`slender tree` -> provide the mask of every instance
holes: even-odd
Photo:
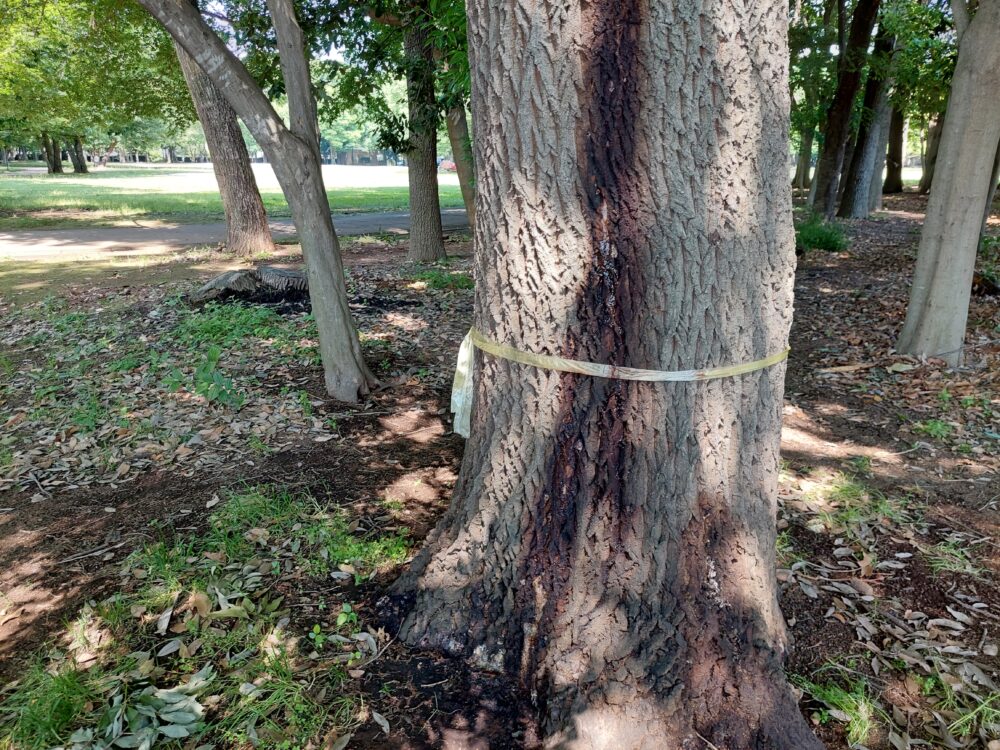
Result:
[[[1000,0],[981,0],[970,22],[965,0],[952,0],[959,43],[958,57],[943,128],[933,187],[928,203],[905,323],[899,338],[898,350],[911,354],[940,357],[952,365],[961,364],[971,286],[985,207],[993,186],[994,158],[1000,144],[1000,85],[1000,45],[996,44],[996,31],[1000,26]]]
[[[274,246],[267,215],[252,168],[248,152],[236,113],[195,60],[179,45],[175,44],[177,55],[204,133],[221,197],[227,225],[227,248],[236,255],[247,257],[272,250]]]
[[[902,174],[905,127],[906,115],[900,107],[893,107],[889,128],[888,141],[888,151],[886,161],[886,175],[882,190],[887,194],[901,193],[903,188]]]
[[[876,37],[872,53],[862,106],[862,115],[850,161],[843,179],[843,189],[838,216],[845,218],[863,218],[868,216],[871,204],[870,193],[874,171],[877,164],[881,173],[886,144],[881,131],[886,115],[890,110],[890,95],[891,81],[889,74],[894,40],[883,28]]]
[[[254,78],[188,0],[139,0],[140,4],[159,20],[175,40],[211,78],[268,156],[291,209],[305,259],[313,311],[316,318],[327,393],[343,401],[355,401],[376,382],[363,361],[357,331],[349,309],[341,255],[322,178],[316,107],[303,38],[291,0],[268,0],[267,5],[274,26],[289,109],[289,125],[283,122]]]
[[[784,365],[700,383],[644,383],[577,375],[521,364],[479,352],[470,437],[452,506],[384,608],[402,617],[401,637],[411,644],[461,654],[490,669],[504,669],[532,693],[548,746],[577,750],[704,747],[808,750],[820,747],[799,712],[781,671],[787,644],[774,579],[775,505]],[[552,0],[471,1],[468,7],[478,196],[475,324],[486,338],[525,351],[622,366],[677,370],[750,362],[785,349],[792,309],[793,247],[787,149],[789,102],[786,35],[787,3],[777,0],[694,3],[678,0],[603,0],[569,4]]]
[[[816,182],[815,201],[816,210],[829,219],[833,218],[837,205],[841,176],[848,144],[852,134],[851,121],[855,98],[860,87],[872,33],[880,4],[880,0],[858,0],[851,18],[850,30],[845,44],[841,44],[838,65],[837,89],[827,111],[823,144],[814,178]]]
[[[434,51],[426,25],[423,19],[428,13],[427,0],[418,0],[403,13],[403,41],[407,87],[409,140],[406,153],[407,159],[410,201],[410,232],[407,259],[413,261],[434,261],[445,257],[443,241],[437,174],[437,127],[439,119],[435,89],[435,66]]]

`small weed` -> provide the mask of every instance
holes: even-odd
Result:
[[[358,617],[350,604],[346,602],[342,604],[342,611],[338,614],[336,622],[337,628],[342,628],[345,626],[356,626],[358,622]]]
[[[309,639],[311,640],[317,651],[322,650],[327,638],[319,624],[315,624],[308,635]]]
[[[803,559],[801,555],[795,551],[793,541],[787,529],[778,534],[776,541],[777,558],[780,565],[785,566],[790,565],[799,560]]]
[[[247,443],[248,447],[255,453],[262,456],[269,455],[273,450],[266,444],[262,438],[255,434],[250,434]]]
[[[835,224],[822,221],[818,216],[812,216],[805,221],[796,225],[795,235],[796,239],[796,249],[800,252],[806,252],[812,250],[820,250],[838,252],[847,248],[849,243],[842,229]]]
[[[930,419],[930,420],[915,423],[914,427],[914,431],[932,438],[942,440],[948,438],[951,434],[953,429],[950,424],[938,419]]]
[[[872,459],[868,456],[854,456],[847,462],[853,472],[862,477],[869,478],[872,476]]]
[[[847,738],[850,745],[864,744],[872,733],[885,718],[885,714],[869,693],[867,683],[862,679],[817,683],[801,677],[793,677],[792,682],[806,692],[816,701],[823,704],[826,708],[817,714],[821,724],[834,719],[847,725]]]
[[[395,359],[395,353],[390,341],[361,334],[360,338],[363,356],[374,372],[384,375],[392,371]]]
[[[1000,693],[992,693],[974,708],[965,712],[960,712],[961,716],[952,723],[949,728],[951,732],[961,737],[969,736],[979,727],[992,727],[994,732],[1000,725]]]
[[[946,540],[924,550],[928,564],[934,572],[955,572],[976,576],[982,571],[974,564],[972,554],[969,549],[956,540]]]
[[[308,418],[312,416],[313,412],[313,408],[308,391],[300,390],[297,395],[297,400],[304,416]]]
[[[436,268],[420,272],[414,276],[414,280],[424,282],[430,289],[441,290],[473,289],[475,285],[473,278],[465,273],[448,271]]]

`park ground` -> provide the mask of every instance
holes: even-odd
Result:
[[[447,262],[419,267],[405,263],[406,235],[361,236],[344,242],[351,300],[366,354],[383,383],[365,404],[347,407],[325,397],[307,301],[227,302],[193,309],[182,296],[235,260],[210,247],[164,252],[143,267],[107,265],[107,276],[65,274],[39,290],[0,290],[0,685],[0,748],[91,747],[103,738],[158,737],[158,746],[237,748],[535,748],[525,697],[498,676],[473,671],[435,655],[406,650],[379,626],[376,603],[446,507],[464,445],[451,431],[447,409],[454,356],[471,319],[473,286],[468,235],[452,233]],[[799,260],[782,444],[777,575],[794,648],[787,668],[805,714],[829,748],[1000,747],[1000,480],[1000,347],[997,299],[976,295],[970,312],[969,365],[959,370],[894,354],[893,341],[902,321],[925,199],[907,194],[890,198],[875,218],[845,223],[846,248],[808,251]],[[261,262],[296,265],[299,250],[291,243]],[[981,272],[996,276],[996,253],[990,249]],[[16,261],[0,259],[2,279]]]

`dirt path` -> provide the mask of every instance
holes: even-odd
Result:
[[[62,262],[78,259],[90,260],[103,255],[153,255],[196,245],[212,245],[224,241],[226,234],[226,223],[194,224],[168,224],[160,222],[146,225],[138,223],[133,227],[107,227],[88,229],[58,229],[0,232],[0,263],[13,260],[38,261],[53,259]],[[352,236],[370,234],[405,234],[409,228],[409,212],[367,213],[336,215],[334,221],[338,236]],[[462,230],[468,226],[464,208],[442,210],[442,221],[445,231]],[[291,220],[277,220],[270,223],[275,238],[285,238],[296,234]]]
[[[104,288],[119,288],[166,283],[188,278],[218,274],[237,266],[240,261],[215,249],[225,237],[225,224],[216,223],[70,229],[30,230],[0,233],[0,309],[6,302],[25,304],[53,294],[59,295],[76,287],[100,286]],[[365,235],[405,235],[409,227],[409,212],[383,213],[340,214],[333,218],[338,234],[343,237]],[[446,232],[460,231],[468,226],[465,211],[459,208],[442,210],[442,223]],[[294,237],[295,229],[290,221],[271,221],[275,239]],[[298,258],[297,248],[280,246],[271,260],[280,262],[290,253]]]

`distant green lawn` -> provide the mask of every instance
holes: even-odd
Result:
[[[190,172],[181,167],[177,169],[114,168],[85,175],[52,176],[41,174],[27,174],[22,170],[0,171],[0,231],[6,230],[63,227],[108,226],[158,220],[181,223],[198,223],[220,221],[224,218],[220,197],[209,172]],[[328,191],[331,209],[336,212],[352,212],[405,210],[410,205],[406,186],[336,187]],[[265,188],[260,192],[271,217],[286,217],[291,214],[281,191]],[[440,185],[440,195],[442,207],[462,206],[460,189],[453,185]]]

